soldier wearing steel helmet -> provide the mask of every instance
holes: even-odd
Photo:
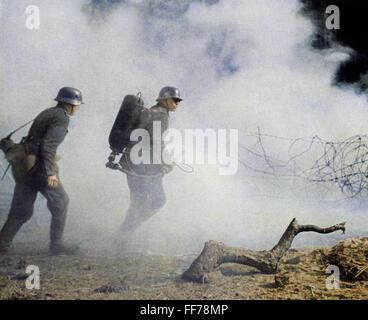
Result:
[[[130,205],[126,213],[126,217],[114,239],[116,244],[121,248],[127,248],[127,244],[133,233],[139,226],[156,213],[166,203],[166,199],[162,180],[164,175],[173,169],[170,165],[164,163],[160,164],[149,164],[152,168],[151,173],[156,171],[156,174],[149,177],[137,174],[127,174],[127,181],[130,192]],[[156,100],[157,104],[150,108],[150,120],[145,128],[150,134],[150,138],[151,152],[153,149],[153,144],[158,142],[154,140],[153,127],[153,121],[161,123],[161,133],[164,133],[169,127],[169,112],[175,112],[181,100],[179,89],[171,86],[166,86],[161,89]],[[160,144],[162,148],[161,153],[164,148],[164,143],[161,136]]]
[[[0,232],[0,253],[4,253],[8,252],[13,239],[23,224],[33,216],[33,207],[38,191],[47,199],[47,206],[51,213],[50,238],[50,250],[52,254],[72,254],[77,251],[77,247],[67,246],[63,243],[62,239],[66,218],[69,201],[69,197],[64,189],[59,177],[59,171],[56,162],[56,152],[58,147],[62,142],[67,134],[70,116],[74,116],[83,102],[81,92],[77,89],[69,87],[65,87],[60,89],[56,98],[57,105],[41,112],[35,119],[24,142],[24,146],[26,151],[28,162],[28,166],[26,174],[17,174],[18,168],[12,168],[16,182],[10,211],[7,220],[2,228]]]

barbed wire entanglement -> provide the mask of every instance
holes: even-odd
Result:
[[[253,172],[252,178],[272,180],[271,187],[277,190],[281,183],[288,181],[293,192],[302,192],[300,188],[303,184],[304,192],[308,192],[313,188],[323,197],[330,193],[336,194],[337,189],[344,198],[360,198],[368,196],[368,135],[357,135],[350,137],[343,141],[327,141],[317,136],[297,138],[293,139],[263,134],[258,130],[257,134],[241,134],[239,156],[239,162],[246,170],[248,174]],[[241,143],[247,141],[247,146]],[[259,187],[257,183],[253,186]]]

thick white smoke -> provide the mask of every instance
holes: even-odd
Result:
[[[62,181],[71,198],[67,231],[75,239],[103,247],[102,239],[113,232],[123,220],[130,199],[124,175],[104,168],[109,151],[107,137],[124,94],[142,93],[147,106],[153,105],[160,88],[168,84],[180,87],[184,101],[171,117],[171,126],[179,129],[192,128],[237,128],[245,132],[256,132],[259,126],[266,133],[289,137],[312,136],[316,134],[326,139],[343,139],[352,135],[365,133],[366,100],[353,92],[330,86],[338,63],[347,57],[339,52],[315,52],[310,49],[309,42],[313,27],[309,20],[298,14],[299,4],[298,0],[228,0],[208,5],[198,2],[188,2],[187,10],[160,7],[160,1],[127,1],[102,14],[96,10],[93,14],[86,0],[46,1],[35,0],[31,3],[40,9],[40,30],[28,30],[25,25],[27,1],[4,0],[1,7],[1,33],[0,132],[2,136],[33,117],[44,108],[51,106],[58,89],[63,86],[77,87],[82,91],[86,104],[72,121],[68,136],[59,150]],[[351,234],[362,235],[367,218],[363,213],[347,211],[343,207],[321,205],[311,201],[266,197],[258,199],[248,197],[250,186],[246,178],[239,176],[219,176],[217,166],[195,166],[195,172],[187,176],[177,169],[164,179],[168,200],[166,206],[137,232],[135,239],[144,247],[156,251],[196,251],[209,239],[260,249],[272,246],[294,216],[303,223],[329,225],[348,219]],[[313,245],[335,237],[303,235],[296,241],[296,245]]]

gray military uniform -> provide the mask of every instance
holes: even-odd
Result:
[[[161,164],[149,164],[148,166],[152,167],[151,173],[156,172],[155,176],[151,177],[127,174],[127,181],[130,192],[130,205],[127,211],[125,220],[124,221],[120,228],[120,240],[124,241],[129,238],[134,231],[144,222],[154,215],[166,202],[166,198],[162,181],[163,176]],[[168,129],[169,123],[169,114],[168,109],[158,103],[158,104],[150,108],[151,120],[146,126],[145,129],[150,133],[151,153],[153,149],[153,144],[159,142],[154,140],[153,129],[153,121],[157,121],[161,123],[161,133],[164,133]],[[161,137],[161,147],[164,148],[164,144]]]
[[[37,159],[35,166],[21,179],[17,179],[10,211],[6,222],[0,232],[0,249],[8,249],[14,237],[24,223],[32,217],[33,213],[33,207],[38,192],[44,195],[47,200],[47,206],[52,215],[50,231],[51,244],[60,243],[64,228],[69,200],[68,196],[59,180],[59,185],[55,188],[48,186],[47,176],[58,175],[58,168],[55,159],[57,148],[64,139],[68,131],[69,118],[64,108],[57,106],[45,110],[38,115],[32,124],[25,142],[25,147],[28,154],[35,154]]]

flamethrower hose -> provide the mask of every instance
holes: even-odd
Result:
[[[181,170],[186,173],[192,173],[194,172],[194,168],[191,166],[187,164],[183,163],[181,163],[173,162],[173,164]]]

